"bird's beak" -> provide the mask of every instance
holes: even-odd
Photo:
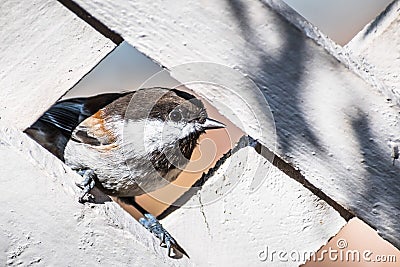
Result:
[[[226,125],[213,119],[209,118],[207,118],[205,122],[202,125],[202,127],[206,130],[214,129],[225,128],[226,126]]]

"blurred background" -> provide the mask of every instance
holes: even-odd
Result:
[[[150,77],[154,74],[162,70],[159,66],[124,41],[63,97],[66,98],[93,95],[105,92],[117,92],[135,90]],[[368,23],[378,15],[392,1],[388,0],[327,0],[323,1],[317,0],[284,0],[293,8],[337,43],[343,46]],[[205,100],[209,116],[223,122],[228,126],[226,130],[220,131],[211,131],[202,137],[198,148],[193,155],[192,160],[198,160],[205,156],[200,172],[183,173],[175,183],[176,186],[164,188],[158,191],[152,196],[141,196],[138,202],[155,215],[159,214],[172,202],[197,180],[204,171],[211,167],[220,156],[232,147],[243,133],[223,117],[211,106]],[[359,219],[353,219],[324,247],[319,250],[337,249],[337,242],[342,239],[346,240],[347,246],[344,250],[372,251],[374,255],[395,255],[400,262],[400,252],[390,244],[379,237],[375,231]],[[309,261],[305,266],[364,266],[400,266],[395,263],[359,262],[326,261],[320,262]],[[160,82],[163,86],[176,86],[177,82],[166,73]],[[139,216],[138,212],[130,208],[129,212],[135,217]]]
[[[388,6],[393,0],[322,0],[282,0],[285,2],[310,22],[319,28],[323,32],[338,44],[344,45],[348,42],[368,23],[372,20]]]

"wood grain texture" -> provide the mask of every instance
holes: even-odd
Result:
[[[387,240],[400,247],[400,226],[397,221],[400,214],[400,196],[399,164],[392,166],[391,142],[400,142],[399,109],[379,93],[379,79],[367,75],[362,66],[356,64],[349,70],[350,64],[342,61],[351,59],[339,56],[347,52],[336,47],[330,52],[329,46],[324,46],[307,37],[307,29],[299,30],[301,23],[295,27],[271,8],[266,2],[254,1],[168,1],[137,1],[95,1],[76,1],[104,23],[145,54],[169,69],[183,63],[201,61],[213,62],[235,68],[250,78],[258,85],[274,114],[277,140],[267,134],[274,131],[269,125],[262,125],[262,134],[251,130],[252,126],[244,120],[242,127],[250,134],[283,158],[298,168],[310,182],[376,229]],[[234,120],[234,111],[242,108],[230,100],[231,111],[220,104],[226,100],[226,95],[221,96],[216,88],[192,88],[197,92],[206,96],[226,116]],[[244,96],[251,106],[256,106],[259,101],[241,83],[234,90]],[[172,71],[172,75],[179,80],[182,76]],[[276,149],[270,146],[276,141]]]
[[[377,18],[364,27],[364,29],[357,34],[345,48],[355,57],[358,57],[365,65],[369,67],[370,72],[377,76],[385,85],[385,95],[395,103],[400,106],[400,90],[399,86],[400,82],[400,35],[397,33],[400,25],[400,1],[396,0],[391,3]]]
[[[335,210],[325,202],[314,195],[300,184],[286,175],[263,158],[251,147],[245,147],[231,156],[187,203],[174,213],[163,220],[163,224],[170,229],[180,225],[175,231],[176,236],[189,254],[195,266],[263,266],[267,265],[282,266],[292,266],[304,263],[307,258],[301,257],[298,261],[287,258],[286,261],[271,257],[272,251],[298,252],[302,255],[316,251],[341,229],[347,223]],[[265,182],[254,192],[250,191],[252,177],[268,173]],[[266,260],[262,250],[269,254]]]
[[[56,1],[42,0],[36,0],[27,2],[3,1],[0,6],[1,41],[0,58],[0,116],[2,120],[7,120],[20,129],[24,129],[29,126],[52,104],[58,99],[88,72],[106,55],[115,47],[113,43],[88,25],[67,9]]]

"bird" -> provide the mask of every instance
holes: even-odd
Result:
[[[62,100],[56,103],[25,131],[28,135],[82,176],[82,182],[78,185],[83,189],[78,201],[84,203],[89,192],[96,187],[109,196],[113,196],[124,202],[137,208],[144,216],[138,220],[142,225],[161,240],[161,245],[167,248],[169,257],[173,257],[173,248],[188,256],[176,241],[154,216],[136,203],[135,197],[161,188],[174,181],[187,165],[201,135],[207,130],[225,128],[224,124],[208,117],[207,112],[202,101],[190,93],[176,89],[157,87],[128,92],[100,94],[100,95]]]

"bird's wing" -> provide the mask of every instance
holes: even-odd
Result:
[[[26,133],[56,156],[63,160],[63,154],[66,144],[78,126],[85,120],[115,100],[127,94],[127,93],[120,94],[116,93],[112,93],[110,94],[103,94],[87,98],[76,98],[64,100],[56,103],[39,118],[32,126],[25,130]],[[84,139],[82,133],[78,133],[82,142],[95,143],[95,141],[91,139]],[[51,140],[64,140],[59,143],[55,152],[55,148],[56,144]]]
[[[71,134],[75,128],[81,121],[81,119],[85,117],[84,112],[84,107],[83,109],[85,103],[83,99],[73,99],[59,102],[54,105],[40,117],[38,121],[45,122],[63,131],[67,134]]]
[[[115,142],[117,136],[116,129],[112,127],[110,122],[106,120],[105,112],[102,108],[100,110],[80,123],[75,129],[72,134],[71,139],[77,142],[92,145],[92,146],[107,145],[111,144]]]
[[[83,121],[97,112],[104,107],[125,94],[111,93],[113,94],[106,94],[98,95],[93,97],[85,98],[77,98],[69,99],[58,102],[55,104],[39,118],[39,121],[46,122],[66,132],[70,136],[77,126]]]

